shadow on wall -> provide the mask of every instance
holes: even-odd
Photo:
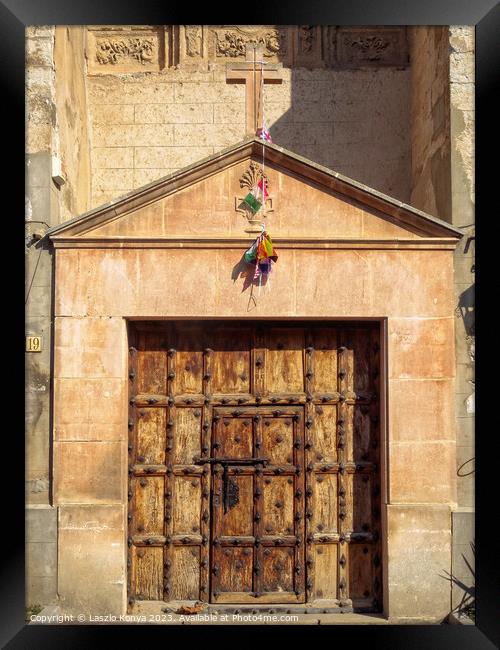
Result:
[[[475,337],[475,321],[474,298],[474,293],[475,285],[472,285],[461,293],[459,297],[458,307],[464,326],[467,337]]]
[[[264,117],[275,144],[407,203],[410,199],[411,156],[409,95],[410,97],[410,68],[383,67],[379,68],[353,69],[321,68],[317,69],[296,68],[291,70],[289,108],[283,113],[283,90],[280,84],[264,85]]]

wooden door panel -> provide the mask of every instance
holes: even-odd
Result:
[[[274,535],[292,535],[294,532],[294,481],[291,476],[287,477],[266,476],[264,480],[262,520],[263,529],[265,534]]]
[[[199,547],[193,546],[179,546],[174,548],[173,554],[172,587],[172,600],[198,600],[200,592],[200,551]]]
[[[353,488],[353,532],[371,532],[373,529],[372,514],[372,496],[371,476],[368,474],[358,474],[352,476]]]
[[[137,427],[137,460],[142,463],[147,464],[165,464],[166,452],[166,412],[164,408],[151,408],[149,409],[141,409],[138,414]]]
[[[333,404],[317,404],[314,408],[314,428],[312,431],[312,441],[315,452],[315,460],[330,463],[337,461],[337,406]]]
[[[189,464],[193,463],[193,459],[200,456],[201,452],[201,433],[202,429],[201,412],[200,408],[178,407],[170,409],[173,416],[169,422],[169,427],[173,424],[173,462],[176,464]]]
[[[293,593],[294,587],[293,581],[295,561],[294,552],[293,548],[272,548],[265,548],[263,553],[262,586],[263,591],[277,595],[280,593],[289,594]]]
[[[372,430],[372,424],[370,420],[370,410],[368,406],[358,406],[354,405],[349,407],[348,412],[348,419],[350,430],[350,435],[348,436],[349,444],[347,452],[349,458],[360,460],[369,460],[376,459],[377,453],[377,449],[373,447]]]
[[[337,475],[331,473],[317,476],[311,510],[311,530],[313,533],[334,534],[338,533],[338,518],[337,505],[338,501],[337,486]]]
[[[342,357],[342,368],[346,373],[345,378],[345,382],[350,392],[361,393],[370,391],[371,382],[370,371],[370,362],[371,352],[370,348],[371,340],[362,329],[346,329],[342,331],[342,342],[347,348]]]
[[[158,600],[162,598],[163,594],[162,580],[163,574],[163,549],[159,547],[152,547],[138,546],[133,549],[132,554],[133,580],[135,587],[135,593],[138,600]]]
[[[233,328],[228,327],[221,331],[215,331],[209,345],[213,351],[212,357],[211,386],[213,393],[232,394],[250,393],[251,372],[250,368],[251,356],[251,329]]]
[[[253,535],[254,475],[239,475],[234,473],[234,468],[229,471],[229,479],[233,488],[234,492],[237,496],[237,502],[228,509],[221,518],[220,527],[220,536],[244,537]]]
[[[173,521],[173,535],[189,535],[200,533],[201,507],[202,502],[201,495],[202,488],[200,476],[175,476],[173,480],[173,510],[174,514]]]
[[[303,361],[304,351],[304,333],[302,329],[278,328],[270,328],[266,335],[267,354],[266,359],[266,388],[269,393],[303,392],[304,388],[304,365]]]
[[[177,395],[192,394],[201,394],[203,391],[204,360],[203,356],[204,342],[203,329],[190,327],[188,328],[177,328],[170,349],[175,349],[174,361],[172,370],[174,373],[172,384],[172,392]]]
[[[135,514],[133,523],[136,531],[139,535],[154,536],[163,534],[164,514],[164,484],[163,477],[149,477],[143,476],[134,480],[135,506]]]
[[[234,418],[228,413],[227,417],[222,417],[220,426],[218,427],[215,439],[215,445],[220,445],[220,447],[216,447],[217,451],[216,456],[221,457],[248,458],[252,457],[253,447],[253,431],[252,416],[241,418]]]
[[[336,391],[337,387],[337,330],[334,328],[314,328],[310,335],[310,339],[311,345],[314,350],[314,361],[315,367],[311,383],[313,392],[322,392],[327,393]]]
[[[225,547],[221,554],[224,560],[221,564],[220,569],[220,580],[219,584],[222,594],[235,593],[250,594],[253,589],[253,550],[247,547],[243,548],[231,548]]]
[[[137,378],[136,385],[138,393],[153,394],[165,394],[167,382],[167,358],[166,343],[163,335],[159,334],[145,334],[143,333],[139,335],[141,352],[137,361]]]
[[[382,600],[380,532],[379,330],[375,324],[174,322],[137,324],[130,328],[129,485],[129,530],[128,583],[129,600],[193,600],[250,604],[311,602],[376,612]],[[265,464],[250,459],[268,459]]]
[[[372,546],[367,544],[350,544],[349,549],[349,573],[350,595],[353,600],[362,600],[367,602],[373,590],[373,573],[372,569],[373,565],[372,550]]]
[[[269,417],[264,418],[262,432],[262,455],[270,459],[270,462],[277,465],[282,464],[291,464],[293,461],[293,422],[292,418],[276,418]]]
[[[316,544],[314,550],[314,557],[315,597],[320,600],[324,599],[329,600],[333,600],[338,599],[338,544]]]

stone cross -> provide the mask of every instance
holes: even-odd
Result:
[[[262,127],[263,111],[263,102],[262,83],[281,83],[282,79],[279,70],[281,66],[274,64],[269,64],[263,61],[263,48],[255,44],[248,44],[246,48],[246,62],[235,63],[227,67],[226,80],[229,83],[245,83],[246,89],[246,136],[254,136],[258,128]]]

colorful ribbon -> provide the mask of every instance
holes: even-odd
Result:
[[[264,230],[255,240],[249,249],[245,252],[244,257],[246,262],[255,264],[254,279],[262,280],[262,276],[266,277],[271,273],[273,263],[276,263],[278,256],[274,248],[270,235]]]

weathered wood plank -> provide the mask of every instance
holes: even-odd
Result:
[[[198,600],[200,597],[200,551],[199,547],[192,546],[190,547],[175,547],[173,553],[173,568],[171,580],[172,600]]]
[[[334,328],[324,328],[314,327],[311,332],[311,345],[314,350],[314,375],[312,383],[312,391],[328,393],[337,391],[337,330]]]
[[[167,385],[167,357],[166,350],[162,345],[164,337],[160,334],[141,334],[141,348],[138,353],[137,370],[138,374],[137,391],[140,393],[152,393],[165,394]]]
[[[281,477],[269,476],[264,478],[263,485],[263,508],[262,517],[264,534],[292,534],[294,527],[294,489],[293,480],[286,477]]]
[[[300,328],[271,328],[266,333],[266,345],[267,349],[266,362],[266,389],[269,393],[300,392],[304,390],[304,331]]]
[[[175,376],[173,379],[172,393],[175,394],[198,394],[203,392],[203,365],[204,333],[201,327],[198,331],[182,327],[178,327],[176,334],[174,349],[176,350],[175,355]]]
[[[338,586],[338,544],[317,544],[314,549],[315,577],[315,581],[313,597],[319,599],[336,599]]]
[[[348,414],[349,432],[347,450],[347,459],[357,461],[364,461],[372,458],[373,454],[371,443],[371,433],[370,408],[366,406],[355,406],[348,406]]]
[[[134,480],[135,509],[134,518],[134,532],[147,535],[162,535],[164,531],[164,481],[163,477],[142,477]]]
[[[220,592],[235,593],[241,592],[245,593],[249,593],[253,591],[253,549],[246,547],[235,548],[224,548],[221,552],[222,561],[220,566],[215,569],[220,572],[220,578],[218,581],[218,588]]]
[[[176,464],[190,464],[201,455],[201,449],[202,413],[200,408],[193,408],[175,407],[174,411],[173,430],[173,444],[174,448],[173,461]]]
[[[373,530],[372,517],[372,502],[371,504],[372,495],[371,476],[368,474],[355,474],[352,476],[353,508],[353,531],[358,532],[370,532]]]
[[[314,421],[314,425],[311,430],[311,434],[314,451],[314,456],[315,460],[325,462],[337,462],[337,409],[336,405],[325,404],[317,405],[312,409]]]
[[[229,470],[229,486],[234,496],[234,504],[230,501],[228,510],[221,519],[221,523],[220,536],[251,536],[253,533],[253,512],[254,472],[250,475],[236,475],[233,468]]]
[[[215,332],[211,346],[213,350],[212,375],[212,391],[216,393],[224,393],[234,395],[250,393],[251,365],[251,328],[232,328],[227,326]]]
[[[221,447],[216,449],[216,456],[221,457],[248,458],[252,457],[253,449],[253,439],[252,414],[247,417],[237,418],[233,417],[229,414],[221,417],[217,422],[217,440]]]
[[[150,408],[148,409],[139,409],[137,416],[137,435],[136,458],[137,463],[144,464],[164,464],[166,456],[166,408]]]
[[[263,559],[262,575],[263,573],[262,588],[264,592],[279,593],[294,592],[293,578],[294,574],[294,548],[265,548],[262,553]]]
[[[350,595],[351,599],[373,598],[372,552],[372,545],[351,543],[349,546],[349,573]]]
[[[337,474],[317,475],[314,482],[314,495],[312,501],[311,531],[323,533],[336,533],[338,529],[337,523],[338,511],[337,505],[338,501],[337,488]]]
[[[200,533],[201,487],[201,481],[199,476],[181,477],[175,476],[173,486],[173,535],[188,535]]]
[[[163,549],[160,547],[139,547],[134,549],[133,559],[134,567],[135,597],[139,600],[161,600],[163,596]]]
[[[288,463],[289,464],[293,463],[293,419],[290,417],[275,417],[263,417],[262,440],[262,447],[261,452],[263,457],[269,458],[271,464],[276,465]]]

